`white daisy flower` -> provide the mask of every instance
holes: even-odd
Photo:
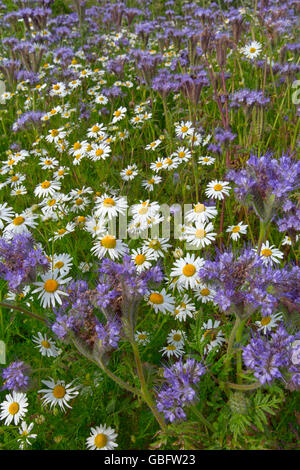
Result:
[[[283,252],[282,252],[273,245],[270,245],[269,241],[267,240],[266,242],[262,244],[261,249],[259,255],[262,259],[264,264],[266,265],[270,265],[279,264],[284,255]],[[253,251],[257,252],[257,250],[253,249]]]
[[[185,218],[187,222],[200,222],[205,223],[214,218],[217,216],[217,212],[216,207],[215,205],[210,206],[202,204],[203,203],[198,203],[194,205],[193,209],[192,209],[186,213]]]
[[[226,232],[231,233],[231,235],[230,237],[235,241],[239,239],[241,234],[246,234],[248,225],[243,225],[243,223],[242,221],[237,224],[238,225],[229,226]]]
[[[96,241],[91,250],[91,252],[99,258],[101,259],[108,254],[113,260],[125,255],[128,249],[127,245],[120,240],[115,237],[115,236],[108,233],[104,236]]]
[[[126,167],[125,169],[121,170],[120,174],[121,178],[125,181],[130,181],[134,179],[138,174],[137,168],[136,164],[133,164]]]
[[[0,420],[6,419],[4,423],[6,426],[11,424],[13,420],[14,425],[18,425],[19,421],[24,417],[27,412],[28,402],[27,398],[25,393],[21,393],[13,391],[12,394],[7,394],[5,397],[5,401],[0,404],[1,409]]]
[[[159,238],[156,239],[154,238],[152,239],[145,240],[145,245],[144,245],[147,252],[151,255],[153,255],[155,260],[156,260],[160,257],[164,257],[166,252],[168,252],[168,249],[172,246],[168,243],[169,239]]]
[[[177,346],[183,346],[186,338],[186,334],[183,331],[179,330],[172,329],[168,335],[167,338],[167,343],[170,344]]]
[[[142,186],[146,188],[147,190],[152,191],[153,191],[155,185],[159,184],[162,180],[162,178],[158,176],[154,175],[150,178],[142,181]]]
[[[190,226],[187,226],[185,232],[185,240],[189,243],[194,247],[199,248],[203,248],[209,245],[214,241],[217,233],[212,231],[215,229],[210,221],[207,225],[201,222],[196,222],[194,227]]]
[[[136,331],[135,335],[134,336],[136,342],[141,345],[145,345],[150,342],[149,335],[149,333],[145,331]]]
[[[263,332],[265,334],[277,326],[279,322],[283,321],[283,316],[281,312],[277,313],[266,316],[263,316],[260,321],[256,321],[255,323],[258,327],[258,330]]]
[[[104,105],[108,103],[108,98],[105,96],[100,94],[95,97],[95,103],[98,104]]]
[[[7,202],[3,202],[5,203],[0,204],[0,229],[1,231],[4,227],[4,223],[2,222],[6,222],[11,223],[14,215],[14,213],[13,209],[9,206],[8,206]]]
[[[152,263],[151,262],[155,260],[155,256],[147,251],[144,246],[141,248],[137,248],[137,250],[132,250],[131,253],[131,258],[135,265],[137,272],[139,273],[150,268]]]
[[[117,435],[114,430],[110,427],[106,427],[106,425],[101,425],[91,429],[91,434],[89,438],[87,438],[86,443],[89,450],[114,450],[115,447],[118,447],[118,445],[115,441],[117,437]]]
[[[111,197],[105,193],[101,197],[97,197],[95,205],[95,216],[102,218],[107,217],[110,221],[113,217],[117,217],[119,213],[120,214],[125,215],[126,210],[128,206],[126,197]]]
[[[37,344],[37,347],[42,355],[42,356],[53,357],[57,357],[60,353],[61,351],[57,348],[55,344],[52,340],[48,338],[46,334],[43,335],[40,331],[37,335],[32,337],[32,341]]]
[[[105,134],[105,131],[108,129],[102,124],[97,123],[88,129],[87,137],[95,138],[97,137]]]
[[[73,155],[74,156],[78,154],[83,155],[85,155],[88,150],[89,146],[89,144],[86,140],[80,142],[78,141],[73,144],[72,148],[69,149],[69,154]]]
[[[18,234],[30,231],[27,229],[31,228],[31,229],[36,227],[37,223],[35,220],[38,216],[36,215],[30,214],[25,211],[20,214],[16,213],[14,218],[13,218],[12,222],[7,225],[4,230],[4,236],[7,238],[11,238],[14,234]]]
[[[186,317],[192,318],[194,317],[196,310],[195,304],[190,299],[187,294],[185,294],[179,304],[176,305],[173,314],[176,320],[182,321],[186,321]]]
[[[113,116],[112,123],[115,123],[123,119],[124,118],[127,111],[127,108],[125,107],[121,107],[114,111]]]
[[[195,298],[203,303],[206,303],[213,300],[216,293],[211,287],[206,284],[200,283],[194,290]]]
[[[46,385],[49,388],[39,390],[38,393],[43,393],[44,395],[42,399],[44,404],[50,403],[50,408],[54,407],[58,404],[61,410],[65,411],[65,407],[71,408],[68,402],[77,396],[79,392],[79,386],[72,387],[73,382],[66,385],[64,381],[58,380],[57,382],[52,378],[49,377],[49,380],[42,380],[42,383]]]
[[[176,136],[183,138],[194,133],[194,129],[192,125],[192,122],[188,121],[187,122],[181,121],[180,124],[179,124],[175,126],[175,130]]]
[[[59,270],[59,274],[64,275],[69,273],[72,267],[73,258],[67,253],[64,253],[60,254],[54,254],[52,260],[49,271]]]
[[[64,237],[66,235],[73,232],[75,229],[75,224],[73,223],[67,223],[67,225],[66,226],[59,229],[55,232],[53,238],[52,238],[48,241],[55,241],[59,239]]]
[[[93,263],[86,262],[82,261],[84,262],[80,262],[79,266],[79,270],[83,273],[89,272],[91,269],[93,265],[91,264]]]
[[[59,165],[59,161],[57,159],[46,157],[41,157],[40,160],[39,165],[41,165],[42,169],[45,170],[49,169],[53,169]]]
[[[180,147],[170,156],[174,158],[177,164],[181,164],[180,163],[189,161],[191,158],[191,151],[184,147]]]
[[[155,291],[150,291],[148,295],[146,295],[146,299],[149,306],[150,304],[154,309],[156,313],[162,312],[163,314],[170,313],[174,311],[175,301],[174,297],[173,297],[169,294],[167,294],[165,289],[161,289],[163,290],[159,292]]]
[[[36,187],[34,191],[35,196],[44,198],[45,197],[54,195],[56,192],[60,191],[61,187],[61,183],[58,181],[51,181],[45,180],[37,186]]]
[[[31,293],[39,293],[38,297],[40,300],[43,308],[47,308],[51,306],[55,307],[56,303],[62,304],[61,296],[68,296],[68,293],[60,289],[60,286],[72,280],[71,277],[65,279],[59,275],[59,270],[55,270],[52,272],[48,272],[42,275],[41,276],[42,281],[32,283],[38,287]]]
[[[20,428],[19,429],[19,433],[22,437],[17,440],[20,444],[19,449],[24,449],[26,445],[30,445],[32,444],[30,440],[31,439],[35,439],[38,435],[31,432],[33,428],[34,424],[33,422],[28,425],[30,426],[27,426],[26,422],[22,420]]]
[[[184,353],[184,349],[183,351],[182,345],[177,345],[169,344],[169,345],[160,349],[160,351],[164,357],[165,355],[169,358],[173,356],[177,357],[177,358],[182,356]]]
[[[198,161],[199,164],[204,165],[211,165],[215,162],[215,158],[208,156],[203,156],[205,157],[200,157]]]
[[[46,141],[50,143],[55,142],[53,143],[57,143],[59,140],[63,140],[67,133],[64,129],[65,128],[60,128],[58,129],[52,129],[48,131],[48,135],[45,138]]]
[[[250,59],[253,59],[259,56],[261,52],[262,48],[262,45],[256,41],[252,41],[252,42],[246,45],[245,47],[241,48],[241,50],[242,54],[246,57]]]
[[[200,281],[199,277],[198,272],[203,265],[204,265],[204,261],[201,257],[197,257],[193,254],[187,254],[185,257],[181,258],[174,263],[171,273],[170,272],[171,277],[177,277],[177,283],[180,287],[180,285],[186,289],[191,288],[195,288]]]
[[[161,141],[162,140],[158,139],[154,141],[149,144],[145,147],[145,150],[154,150],[160,145]]]
[[[224,199],[224,196],[228,196],[229,195],[229,191],[231,188],[228,182],[223,181],[213,180],[208,185],[205,191],[206,196],[210,198],[222,200]]]

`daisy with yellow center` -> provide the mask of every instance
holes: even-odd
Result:
[[[274,328],[276,328],[279,322],[283,321],[283,315],[280,311],[279,313],[263,316],[260,321],[257,321],[254,323],[258,326],[258,330],[264,332],[262,333],[266,334]]]
[[[161,289],[163,290],[159,292],[157,291],[150,291],[148,295],[146,295],[146,298],[148,302],[148,305],[151,305],[154,309],[156,313],[160,312],[164,314],[173,312],[175,304],[175,299],[170,295],[166,293],[166,289]]]
[[[5,420],[4,425],[9,425],[13,422],[14,425],[17,425],[22,418],[24,417],[27,412],[28,403],[27,398],[25,393],[20,393],[13,390],[12,394],[7,394],[5,397],[5,401],[0,404],[1,411],[0,416],[0,420]]]
[[[176,124],[175,130],[176,136],[183,138],[191,135],[194,133],[194,129],[192,126],[192,122],[188,121],[187,122],[181,121],[177,126]]]
[[[194,290],[195,298],[203,303],[206,303],[213,300],[216,293],[214,289],[206,284],[200,283]]]
[[[127,111],[127,108],[125,107],[121,107],[113,113],[113,117],[112,122],[113,124],[123,119],[124,118]]]
[[[78,394],[79,386],[72,387],[73,382],[66,385],[64,381],[60,381],[60,380],[56,382],[53,378],[49,378],[49,380],[42,380],[42,383],[46,385],[49,388],[39,390],[38,393],[42,393],[43,395],[42,399],[44,404],[50,404],[50,408],[54,407],[58,404],[62,411],[65,411],[65,407],[70,408],[69,402],[75,398]]]
[[[128,206],[126,197],[122,197],[112,196],[106,193],[101,196],[96,198],[95,209],[95,216],[100,218],[104,218],[106,217],[110,220],[115,217],[116,217],[120,214],[125,215],[126,210]]]
[[[224,197],[229,195],[229,191],[231,188],[228,182],[224,181],[212,180],[207,186],[205,193],[207,197],[215,199],[222,200],[224,199]]]
[[[215,229],[210,221],[207,225],[197,221],[194,226],[187,226],[185,232],[185,240],[190,244],[191,248],[203,248],[209,245],[214,241],[217,233],[212,231]],[[189,248],[187,245],[187,249]]]
[[[170,344],[165,347],[163,347],[160,351],[164,357],[165,355],[169,358],[173,356],[177,357],[181,357],[184,353],[183,346],[182,344],[178,345]]]
[[[217,216],[217,212],[216,207],[215,205],[209,205],[198,202],[198,203],[194,205],[192,209],[186,212],[185,218],[186,222],[193,222],[191,223],[198,222],[205,223],[214,218]]]
[[[182,331],[180,330],[176,330],[172,329],[168,335],[167,338],[167,343],[175,346],[183,346],[186,338],[186,334]]]
[[[35,196],[45,198],[43,197],[52,196],[57,192],[60,191],[61,187],[61,183],[58,181],[53,180],[53,181],[46,180],[44,181],[38,185],[36,187],[34,191]]]
[[[132,250],[131,253],[131,258],[135,265],[137,272],[140,273],[145,270],[149,269],[151,266],[151,262],[155,260],[155,259],[154,255],[146,251],[145,247],[141,247],[143,248],[139,248],[136,250]]]
[[[173,313],[174,318],[179,321],[182,322],[182,321],[186,321],[187,317],[192,318],[194,317],[196,310],[195,304],[190,299],[187,294],[184,294],[184,295],[181,301],[177,304]]]
[[[244,56],[250,59],[252,59],[257,58],[260,54],[262,50],[262,45],[256,41],[252,41],[252,42],[245,46],[246,47],[241,48],[241,51]]]
[[[127,167],[120,172],[120,177],[121,175],[122,180],[126,181],[130,181],[134,179],[137,175],[138,173],[136,164],[134,164]]]
[[[42,280],[34,283],[38,287],[32,293],[38,293],[38,297],[40,300],[43,308],[55,307],[56,303],[62,304],[61,296],[69,296],[65,291],[61,290],[60,286],[72,280],[72,277],[64,278],[59,275],[59,270],[54,270],[53,272],[49,272],[40,276]]]
[[[186,256],[176,260],[171,271],[170,275],[177,278],[176,287],[181,287],[186,289],[191,288],[195,288],[199,279],[198,273],[200,269],[204,263],[204,259],[197,257],[193,254],[187,254]]]
[[[32,336],[32,341],[38,346],[36,346],[39,350],[42,355],[42,356],[53,357],[57,357],[60,353],[60,351],[52,340],[48,338],[46,334],[43,335],[41,332],[38,332],[37,336]]]
[[[135,340],[136,342],[141,345],[145,345],[150,342],[149,335],[146,331],[136,331],[135,336],[134,334]]]
[[[267,240],[266,242],[262,244],[261,249],[259,255],[265,265],[272,265],[279,264],[284,255],[283,252],[282,252],[273,245],[270,245],[269,241]],[[258,251],[254,249],[253,251]]]
[[[91,432],[90,437],[87,438],[86,443],[89,450],[112,450],[119,445],[115,442],[117,435],[114,430],[110,427],[106,427],[106,425],[101,425],[94,428],[91,428]]]
[[[231,234],[230,237],[231,239],[235,241],[239,239],[242,234],[246,234],[248,225],[243,225],[243,223],[242,221],[237,224],[238,225],[229,226],[226,232]]]
[[[101,259],[108,254],[113,260],[125,255],[128,249],[127,245],[120,240],[115,237],[117,236],[108,233],[97,240],[90,251],[99,258]]]

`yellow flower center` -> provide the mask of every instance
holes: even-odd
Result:
[[[139,334],[138,337],[138,339],[143,340],[144,340],[148,337],[144,334]]]
[[[16,402],[12,402],[14,403],[11,403],[8,409],[9,413],[12,415],[14,415],[18,413],[19,409],[20,408],[18,403]]]
[[[240,226],[235,226],[234,228],[233,226],[232,233],[238,233],[240,230]]]
[[[116,247],[116,238],[114,236],[110,235],[106,235],[101,241],[101,245],[105,248],[110,249],[112,249]]]
[[[197,238],[201,239],[205,237],[206,235],[206,233],[204,229],[198,229],[195,234]]]
[[[103,200],[103,203],[104,207],[111,207],[115,206],[115,201],[111,198],[107,198]]]
[[[52,199],[48,201],[47,204],[47,205],[51,207],[56,203],[56,199]]]
[[[45,281],[44,286],[45,291],[49,293],[52,293],[56,291],[59,285],[58,282],[54,279],[47,279],[49,280]]]
[[[48,341],[44,340],[40,342],[42,343],[41,344],[44,348],[49,349],[50,347],[50,343]]]
[[[200,204],[197,204],[194,208],[194,212],[196,213],[200,213],[205,212],[205,208],[204,204],[198,203]]]
[[[152,185],[155,181],[153,178],[148,180],[148,184]]]
[[[82,147],[81,146],[80,142],[75,142],[73,146],[74,150],[78,150]]]
[[[216,335],[213,331],[212,329],[207,329],[209,330],[206,330],[203,336],[205,338],[210,335],[210,341],[212,341],[216,336]]]
[[[58,173],[59,176],[62,176],[64,174],[64,170],[59,170]]]
[[[52,130],[51,131],[51,136],[54,137],[58,136],[59,133],[58,130],[54,129]]]
[[[119,117],[121,115],[121,111],[117,110],[118,111],[115,111],[114,115],[116,116],[114,117]]]
[[[59,269],[63,267],[64,266],[64,262],[60,261],[59,261],[55,263],[54,268]]]
[[[95,126],[92,127],[92,132],[94,132],[94,133],[99,131],[101,129],[99,127],[95,125]]]
[[[265,316],[267,317],[263,317],[261,321],[261,325],[264,326],[268,325],[271,321],[271,317],[269,316]]]
[[[54,84],[53,89],[57,91],[58,89],[59,91],[60,87],[59,85],[55,85]]]
[[[63,228],[61,229],[59,229],[58,232],[59,235],[64,235],[62,234],[66,233],[67,230]]]
[[[58,399],[59,399],[64,397],[66,393],[66,388],[61,385],[56,385],[53,389],[53,396]]]
[[[8,162],[8,166],[9,164],[10,166],[14,164],[15,162],[15,160],[14,159],[10,159]]]
[[[78,206],[83,204],[83,200],[81,198],[77,198],[79,199],[76,199],[75,204]]]
[[[138,265],[142,265],[146,259],[146,256],[142,254],[140,254],[136,256],[135,259],[135,263]]]
[[[162,295],[159,293],[152,293],[149,297],[149,301],[154,304],[162,304],[164,300],[163,295]]]
[[[172,345],[168,345],[166,348],[167,350],[172,351],[176,350],[176,346]]]
[[[79,223],[85,222],[86,220],[87,219],[83,216],[79,216],[77,220],[78,220]]]
[[[214,190],[217,191],[221,191],[223,188],[224,187],[220,184],[216,184],[214,187]]]
[[[21,216],[16,217],[13,221],[13,224],[17,226],[23,224],[25,220],[25,218]]]
[[[132,170],[127,170],[126,173],[127,176],[133,175],[131,174],[133,173]]]
[[[157,169],[158,168],[162,167],[162,163],[161,162],[157,162],[156,165]]]
[[[100,449],[106,446],[107,442],[107,436],[105,434],[101,433],[99,434],[97,434],[94,440],[94,445],[98,448]]]
[[[15,177],[14,175],[11,179],[12,182],[15,182],[19,180],[19,177],[15,175]]]
[[[188,131],[188,127],[187,126],[183,126],[181,129],[182,134],[183,133],[186,133]]]
[[[182,151],[178,153],[178,157],[180,158],[184,158],[185,156],[185,152]]]
[[[256,48],[255,47],[251,47],[249,51],[251,52],[249,53],[255,53],[256,52]]]
[[[177,342],[181,340],[182,338],[180,334],[174,334],[173,339],[173,340]]]
[[[50,187],[51,183],[48,181],[43,181],[45,182],[41,183],[41,187],[44,189],[46,189]]]
[[[267,257],[271,256],[272,254],[272,250],[271,250],[267,248],[265,250],[264,248],[261,252],[261,255]]]
[[[183,273],[186,277],[190,277],[194,275],[196,271],[196,267],[194,265],[190,264],[186,264],[183,268],[182,273],[183,271]]]
[[[208,296],[210,294],[210,290],[207,288],[202,288],[200,292],[202,296]]]

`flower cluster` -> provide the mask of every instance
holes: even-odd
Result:
[[[281,324],[276,331],[272,333],[270,337],[264,336],[253,336],[247,346],[243,348],[243,359],[247,367],[254,371],[254,376],[258,379],[261,384],[270,384],[276,379],[280,379],[285,383],[286,387],[292,390],[300,390],[300,346],[299,335],[290,335],[286,330],[282,324]]]
[[[41,272],[45,272],[49,266],[49,262],[45,255],[39,247],[35,247],[32,236],[28,233],[14,235],[12,239],[8,241],[4,238],[0,238],[0,277],[6,280],[10,289],[16,291],[22,288],[25,284],[29,284],[35,281],[38,273]]]
[[[201,377],[206,371],[205,366],[200,362],[198,362],[193,359],[187,359],[185,362],[181,359],[169,367],[164,367],[164,374],[165,382],[162,387],[157,393],[157,409],[164,414],[165,418],[171,422],[175,420],[186,419],[186,414],[184,408],[191,405],[196,399],[195,385],[199,383]]]
[[[4,381],[4,383],[1,390],[5,390],[5,389],[18,392],[23,391],[27,391],[30,385],[30,378],[31,370],[30,366],[22,361],[16,361],[11,363],[8,367],[4,368],[2,372],[2,376]]]

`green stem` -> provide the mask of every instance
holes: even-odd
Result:
[[[239,350],[237,352],[237,361],[236,365],[237,381],[240,385],[242,381],[241,375],[240,375],[242,371],[242,352],[243,351]],[[242,332],[245,325],[245,323],[247,319],[244,319],[240,324],[237,330],[236,335],[236,341],[239,343],[241,341],[242,337]]]
[[[212,426],[211,424],[202,414],[197,408],[194,404],[191,408],[194,413],[202,424],[203,424],[212,432],[214,431]]]
[[[235,323],[232,329],[228,342],[226,357],[225,362],[225,368],[228,370],[230,366],[231,356],[236,333],[241,323],[241,322],[240,318],[236,315],[236,318]]]
[[[4,302],[0,302],[0,307],[3,307],[9,309],[15,310],[23,313],[29,316],[45,323],[48,321],[44,318],[32,312],[27,310],[22,307],[12,304]]]
[[[246,391],[249,390],[253,390],[261,387],[263,385],[259,382],[255,382],[254,384],[248,385],[234,384],[236,383],[227,382],[226,384],[228,387],[233,389]]]

